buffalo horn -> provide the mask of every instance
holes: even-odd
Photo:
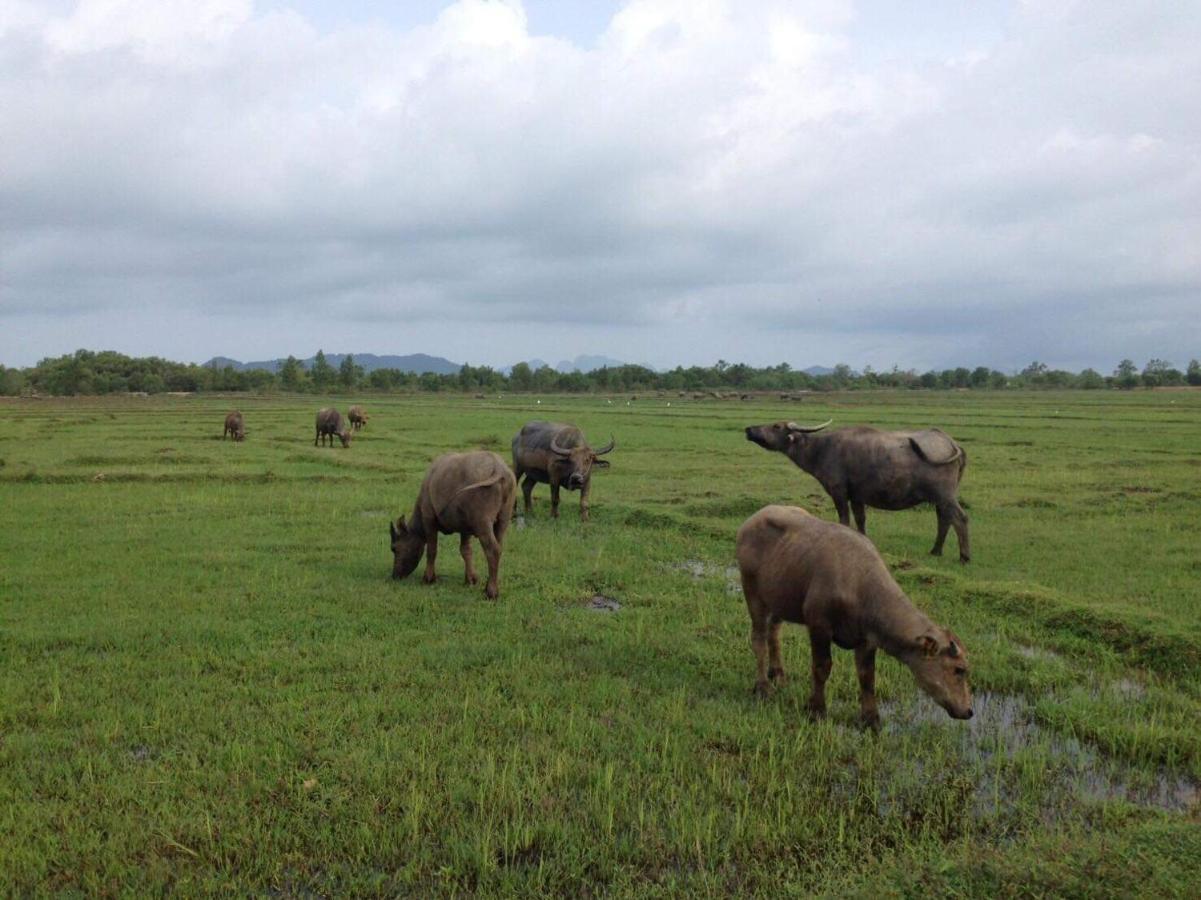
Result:
[[[832,419],[816,426],[801,426],[794,422],[788,422],[787,427],[791,432],[810,433],[819,431],[832,424]]]
[[[594,454],[598,456],[606,454],[612,451],[615,446],[615,439],[611,436],[610,442],[603,447],[594,451]]]
[[[569,456],[571,451],[570,448],[562,448],[557,442],[557,436],[552,438],[550,445],[551,451],[562,456]]]

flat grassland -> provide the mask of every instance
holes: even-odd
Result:
[[[366,398],[373,419],[349,449],[313,447],[313,416],[323,397],[207,397],[4,402],[0,452],[0,882],[3,893],[356,895],[435,894],[797,895],[962,894],[1188,895],[1201,891],[1201,391],[1152,392],[840,394],[787,402],[520,396]],[[785,659],[792,679],[765,702],[755,701],[747,616],[732,567],[735,528],[764,503],[791,502],[833,519],[832,505],[809,475],[744,440],[742,427],[783,418],[885,427],[941,426],[964,444],[970,458],[961,495],[971,518],[974,562],[960,566],[952,533],[944,558],[930,558],[934,511],[868,512],[868,531],[915,603],[962,636],[971,656],[977,715],[969,724],[945,717],[896,661],[882,656],[877,681],[885,725],[879,736],[858,730],[853,658],[836,649],[828,721],[807,722],[808,643],[801,628],[785,629]],[[552,522],[546,486],[537,488],[534,515],[508,533],[498,603],[465,585],[455,537],[442,538],[437,585],[391,581],[387,521],[409,511],[428,461],[443,450],[487,447],[507,458],[511,435],[534,417],[578,422],[598,444],[616,436],[611,469],[594,476],[592,522],[579,523],[573,493]],[[224,412],[236,406],[246,413],[246,443],[219,440]],[[597,594],[621,608],[592,609]]]

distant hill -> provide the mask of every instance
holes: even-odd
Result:
[[[832,374],[835,369],[817,365],[815,365],[801,370],[805,373],[812,376],[820,376]]]
[[[439,357],[422,354],[380,356],[368,353],[354,353],[353,357],[356,364],[366,372],[371,372],[377,369],[388,368],[419,374],[430,372],[438,374],[453,374],[460,370],[461,364]],[[215,357],[203,365],[219,368],[231,366],[238,371],[261,369],[276,373],[286,360],[282,359],[263,361],[242,362],[224,357]],[[326,360],[334,369],[339,366],[347,354],[326,353]],[[315,356],[300,360],[302,367],[310,370],[315,360]]]
[[[615,368],[629,364],[628,363],[601,355],[595,355],[581,354],[571,360],[562,360],[552,367],[557,371],[563,373],[577,372],[588,373],[603,368]],[[524,361],[533,371],[550,364],[539,358],[532,358]],[[507,375],[511,372],[513,366],[505,366],[500,371]]]

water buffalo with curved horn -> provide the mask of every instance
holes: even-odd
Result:
[[[791,421],[746,427],[746,439],[766,449],[783,453],[802,469],[816,478],[834,502],[842,525],[849,525],[849,511],[853,511],[858,531],[865,533],[866,507],[890,510],[907,509],[927,501],[936,507],[939,528],[931,554],[941,555],[948,530],[954,526],[959,546],[961,563],[970,561],[968,518],[956,497],[967,459],[962,447],[939,429],[887,432],[861,426],[824,431],[831,421],[815,426],[803,426]]]
[[[593,468],[608,468],[609,462],[598,458],[614,450],[615,442],[612,438],[608,444],[595,450],[589,446],[582,431],[575,425],[535,421],[526,424],[512,440],[514,471],[522,487],[525,514],[529,514],[531,507],[531,494],[536,483],[550,484],[552,517],[558,517],[560,487],[580,491],[580,516],[582,521],[588,521],[591,477]]]
[[[246,434],[243,414],[239,411],[234,410],[228,413],[224,421],[223,440],[228,436],[232,436],[234,441],[240,441],[244,440]]]

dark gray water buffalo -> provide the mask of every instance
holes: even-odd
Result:
[[[802,426],[790,421],[745,428],[746,438],[764,448],[784,453],[799,467],[815,477],[832,498],[842,524],[849,525],[848,503],[859,531],[865,533],[866,507],[890,510],[906,509],[928,501],[936,507],[939,528],[931,554],[941,555],[949,527],[955,528],[962,563],[971,560],[967,516],[957,500],[958,487],[968,460],[962,447],[939,429],[908,432],[884,432],[868,427],[845,427],[823,433],[829,422],[816,426]]]
[[[605,447],[594,450],[589,447],[582,431],[574,425],[536,421],[526,424],[512,440],[513,464],[517,479],[521,481],[525,514],[530,514],[532,490],[537,482],[550,484],[552,517],[558,517],[560,487],[580,491],[580,516],[582,521],[588,521],[591,474],[593,468],[608,468],[609,462],[598,458],[612,451],[615,445],[613,438]]]
[[[316,434],[314,445],[318,445],[319,440],[323,445],[328,437],[328,443],[332,448],[334,435],[339,438],[344,448],[349,447],[351,440],[351,433],[346,421],[339,411],[332,407],[320,409],[316,417]]]
[[[973,716],[971,692],[967,680],[967,656],[959,639],[918,610],[893,579],[878,551],[865,536],[815,517],[798,507],[766,506],[746,520],[737,533],[737,558],[751,622],[751,641],[757,664],[756,694],[769,694],[770,683],[783,677],[780,637],[782,622],[794,622],[807,626],[811,645],[812,691],[808,705],[812,718],[826,714],[825,685],[832,667],[831,643],[854,651],[860,688],[861,717],[864,724],[875,728],[880,719],[874,690],[875,654],[880,648],[905,664],[913,673],[920,687],[955,719],[967,719]]]
[[[472,535],[479,539],[488,562],[489,574],[484,594],[490,599],[497,598],[500,559],[504,537],[512,515],[516,492],[516,481],[510,469],[497,454],[485,450],[464,453],[449,453],[435,459],[427,471],[410,519],[407,524],[403,516],[390,525],[391,546],[394,556],[393,578],[404,578],[415,569],[424,551],[426,558],[425,583],[434,583],[438,535],[456,533],[461,536],[460,550],[465,566],[466,584],[477,584],[478,578],[473,567],[471,541]]]
[[[240,411],[231,411],[225,418],[222,439],[224,440],[228,434],[236,441],[242,441],[245,437],[245,429],[243,416]]]

